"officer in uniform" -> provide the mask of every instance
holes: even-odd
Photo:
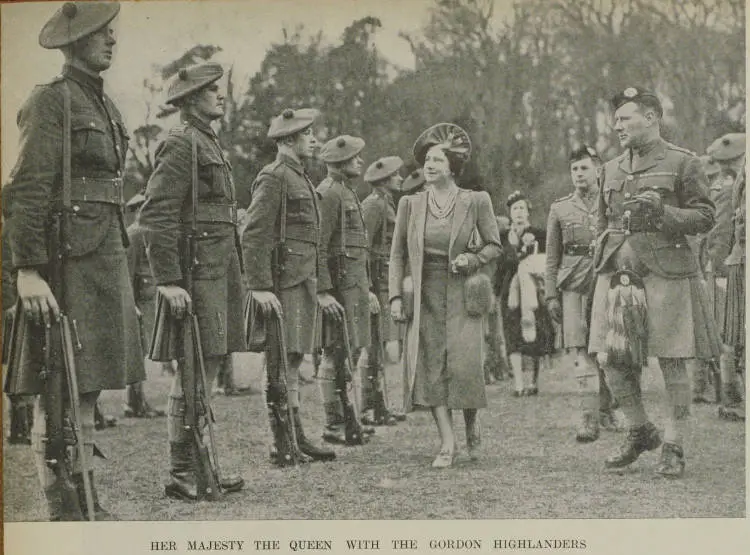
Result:
[[[643,452],[657,449],[663,439],[646,414],[641,394],[640,375],[647,356],[657,357],[665,383],[665,418],[664,443],[656,472],[658,476],[681,477],[685,468],[683,445],[691,405],[691,387],[684,360],[690,358],[710,358],[718,354],[718,338],[707,322],[710,317],[705,291],[701,286],[698,263],[684,236],[709,231],[714,222],[714,207],[707,195],[706,178],[698,157],[665,141],[660,136],[661,103],[654,93],[635,87],[629,87],[613,97],[614,128],[626,152],[605,164],[600,178],[598,236],[594,260],[596,279],[591,320],[589,350],[604,368],[609,384],[630,429],[621,450],[606,460],[607,468],[622,468],[635,461]]]
[[[384,371],[384,358],[387,342],[401,340],[401,325],[391,320],[388,299],[388,266],[396,213],[393,194],[399,190],[403,180],[399,173],[404,161],[399,156],[387,156],[372,163],[365,172],[364,181],[371,185],[373,191],[362,202],[362,213],[367,235],[369,255],[369,270],[373,293],[377,296],[380,308],[379,315],[373,315],[371,319],[371,331],[375,331],[379,325],[379,333],[373,334],[370,348],[365,351],[366,371],[362,394],[364,401],[362,421],[364,424],[385,425],[396,425],[398,416],[391,413],[385,404],[384,393],[378,389],[379,372]],[[380,346],[373,343],[377,335],[381,342]]]
[[[303,166],[303,162],[313,156],[317,145],[313,124],[318,112],[312,109],[286,110],[271,120],[268,137],[277,143],[277,159],[262,169],[255,180],[242,241],[247,282],[253,296],[267,314],[276,309],[283,314],[287,353],[286,377],[287,402],[293,413],[295,433],[300,450],[313,460],[335,460],[335,453],[312,444],[305,435],[300,415],[300,368],[304,354],[313,352],[318,302],[317,271],[320,218],[318,195]],[[274,343],[266,350],[266,364],[269,375],[277,375],[280,367],[279,353],[280,345]],[[282,466],[287,459],[279,456],[283,444],[279,425],[271,414],[271,428],[274,433],[275,447],[273,461]]]
[[[128,262],[132,285],[140,322],[141,343],[144,353],[148,351],[154,324],[156,304],[156,288],[147,257],[145,242],[142,229],[133,222],[127,228],[130,245],[128,252]],[[146,418],[163,417],[167,414],[162,410],[152,408],[145,397],[143,382],[127,385],[124,415],[128,418]],[[127,202],[126,206],[128,213],[134,215],[146,199],[144,193],[137,193]],[[160,362],[163,373],[172,373],[171,362]]]
[[[726,281],[726,295],[723,319],[719,324],[722,331],[722,349],[720,364],[722,381],[721,404],[718,413],[720,418],[728,420],[745,420],[744,386],[742,382],[745,366],[745,223],[746,219],[745,188],[745,166],[746,136],[742,133],[730,133],[718,139],[709,147],[708,153],[720,166],[724,188],[731,182],[731,193],[728,208],[725,195],[720,210],[717,206],[717,227],[723,230],[713,239],[709,233],[708,248],[712,262],[724,254],[719,241],[725,241],[730,250],[721,265],[717,259],[716,264],[725,269]]]
[[[319,253],[318,289],[323,300],[321,304],[324,313],[323,338],[324,353],[318,376],[326,417],[326,426],[323,437],[327,442],[346,444],[335,380],[340,371],[344,373],[347,359],[340,312],[325,312],[334,299],[343,310],[353,358],[356,362],[361,349],[370,345],[370,314],[379,312],[378,298],[369,291],[367,235],[361,206],[351,180],[361,175],[363,162],[360,154],[366,144],[362,138],[344,135],[328,141],[319,152],[319,158],[326,164],[328,175],[316,189],[321,197],[321,239]],[[337,322],[337,326],[328,326],[332,319]]]
[[[43,27],[38,40],[42,48],[62,50],[66,62],[61,76],[35,88],[17,116],[21,136],[19,156],[7,189],[13,208],[9,222],[12,264],[17,276],[17,294],[30,321],[51,326],[63,309],[71,324],[80,398],[80,437],[89,460],[95,451],[93,441],[95,405],[102,389],[123,389],[126,384],[145,379],[141,367],[128,375],[142,357],[135,306],[129,281],[125,248],[127,243],[123,219],[122,176],[128,137],[119,112],[104,91],[100,73],[110,67],[116,41],[111,23],[119,12],[120,4],[107,2],[66,2]],[[71,464],[79,498],[78,508],[65,494],[66,483],[49,467],[45,451],[46,418],[43,399],[36,400],[32,440],[38,472],[47,499],[50,520],[75,520],[89,517],[85,500],[82,462],[76,449]],[[22,356],[16,368],[11,368],[6,390],[9,394],[40,394],[42,390],[37,367]],[[55,217],[64,222],[65,236],[58,252],[49,252],[50,225]],[[44,345],[44,331],[32,326],[26,334],[29,352]],[[115,518],[100,506],[92,471],[88,470],[93,486],[95,517],[98,521]],[[52,273],[52,261],[61,260],[60,271]],[[59,280],[60,288],[49,284]]]
[[[146,188],[146,198],[135,221],[143,230],[150,267],[159,293],[167,301],[176,320],[192,313],[197,315],[207,375],[207,384],[211,384],[232,353],[246,350],[243,328],[241,267],[238,248],[235,190],[230,165],[210,124],[224,115],[223,94],[217,82],[223,75],[222,67],[213,61],[180,69],[169,85],[167,102],[180,109],[181,123],[172,128],[155,152],[155,166]],[[167,424],[170,456],[170,480],[164,490],[168,497],[191,501],[197,499],[196,466],[191,435],[185,421],[185,397],[179,370],[170,390]],[[197,225],[196,251],[192,260],[183,260],[185,240],[194,216]],[[221,477],[221,485],[225,492],[239,491],[245,483],[238,476]],[[193,297],[184,288],[188,263],[192,266]],[[198,205],[193,207],[194,194]]]
[[[598,213],[597,180],[601,161],[596,151],[588,145],[584,145],[570,153],[569,163],[574,192],[554,202],[551,206],[547,221],[545,291],[547,308],[553,319],[562,326],[562,345],[568,353],[575,353],[575,375],[581,397],[581,421],[576,434],[576,440],[584,444],[598,439],[600,426],[610,429],[617,429],[617,419],[614,414],[611,395],[604,379],[603,373],[591,356],[587,352],[590,293],[593,286],[593,268],[592,259]]]

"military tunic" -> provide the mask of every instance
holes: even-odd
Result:
[[[184,239],[191,226],[193,209],[192,188],[192,139],[196,140],[198,193],[196,257],[193,261],[193,308],[198,318],[204,356],[214,356],[246,350],[243,327],[243,294],[237,236],[235,192],[230,166],[220,146],[216,135],[209,125],[193,117],[187,117],[185,121],[171,129],[167,137],[156,150],[154,171],[148,183],[145,194],[146,199],[138,214],[137,225],[143,229],[151,271],[157,285],[184,284]]]
[[[401,339],[401,326],[391,320],[388,298],[388,267],[396,214],[394,201],[392,196],[388,191],[376,189],[362,202],[362,213],[367,232],[370,266],[370,274],[374,292],[378,297],[380,307],[381,341],[391,341]]]
[[[136,311],[128,274],[122,215],[122,171],[129,138],[119,112],[104,91],[102,79],[66,64],[61,76],[48,84],[37,86],[18,114],[20,134],[20,152],[8,186],[13,209],[9,223],[13,268],[35,268],[48,280],[48,264],[53,253],[48,252],[48,226],[52,215],[62,204],[64,112],[64,90],[69,89],[71,106],[71,208],[67,216],[68,250],[62,276],[65,292],[53,291],[69,316],[79,347],[75,351],[80,393],[123,388],[127,382],[140,381],[146,377],[140,372],[128,374],[128,369],[137,368],[142,356]],[[7,385],[9,393],[39,393],[38,368],[27,366],[39,355],[40,340],[28,337],[35,344],[24,350],[20,368]]]
[[[594,267],[597,274],[592,310],[589,349],[592,353],[606,351],[606,301],[610,278],[618,265],[617,259],[626,256],[636,262],[635,269],[644,279],[648,309],[648,356],[671,358],[711,358],[718,355],[718,344],[715,330],[710,324],[711,314],[704,291],[701,287],[697,261],[686,239],[686,235],[708,232],[714,221],[714,206],[707,194],[706,177],[698,158],[690,152],[659,139],[634,167],[629,150],[606,164],[600,179],[598,231],[599,235],[594,260]],[[658,190],[664,206],[664,216],[659,228],[647,223],[628,226],[623,203],[643,190]]]
[[[330,292],[345,308],[351,349],[370,346],[369,282],[368,275],[368,247],[366,230],[360,204],[355,192],[350,188],[348,179],[342,174],[329,170],[329,176],[316,188],[321,196],[321,235],[318,264],[318,287],[321,292]]]
[[[562,339],[564,348],[586,347],[588,342],[587,323],[588,296],[593,283],[593,266],[592,259],[598,214],[598,204],[595,196],[585,199],[576,192],[554,202],[551,206],[547,222],[545,292],[547,299],[562,296]]]
[[[288,352],[311,353],[315,334],[317,310],[317,273],[320,218],[317,193],[300,162],[284,154],[278,154],[275,162],[263,168],[256,179],[252,189],[252,200],[247,213],[247,225],[243,233],[243,249],[247,282],[250,289],[256,291],[274,291],[279,298],[283,310]],[[272,264],[272,254],[281,237],[282,202],[284,193],[286,197],[285,232],[284,247],[280,268],[275,269]]]

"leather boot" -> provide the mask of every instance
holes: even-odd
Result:
[[[580,423],[576,433],[576,441],[580,443],[588,443],[596,441],[599,437],[599,426],[598,415],[595,414],[589,411],[582,412]]]
[[[616,432],[623,431],[622,419],[618,410],[614,409],[608,410],[600,410],[599,415],[599,428],[607,431]]]
[[[197,501],[197,484],[195,474],[195,467],[193,459],[192,446],[189,440],[180,442],[170,442],[169,448],[170,452],[170,480],[165,486],[165,494],[171,498],[188,501]]]
[[[664,442],[662,449],[660,461],[655,471],[657,475],[670,478],[679,478],[684,475],[685,467],[685,460],[682,447],[674,443]]]
[[[642,426],[631,428],[628,433],[626,440],[618,453],[606,459],[605,464],[606,468],[622,468],[627,466],[636,460],[644,452],[653,450],[661,445],[661,438],[657,429],[650,421]]]
[[[82,512],[76,485],[69,480],[57,477],[54,483],[50,486],[46,487],[44,491],[47,502],[50,521],[81,521],[85,520]]]
[[[117,521],[117,517],[103,508],[100,503],[94,481],[94,473],[91,469],[88,473],[89,480],[91,487],[93,500],[95,521]],[[73,477],[77,492],[79,502],[84,520],[89,520],[83,477],[83,473],[75,473]]]
[[[293,415],[298,446],[303,453],[308,456],[314,461],[328,461],[335,460],[336,456],[335,452],[318,447],[314,445],[309,441],[304,432],[301,419],[299,412],[299,408],[293,408]]]
[[[273,410],[268,410],[269,422],[274,442],[270,454],[271,462],[275,465],[281,467],[293,466],[299,464],[310,462],[311,458],[307,456],[304,452],[295,452],[294,446],[290,440],[290,436],[291,430],[288,422],[276,417]]]
[[[323,440],[329,443],[337,444],[346,445],[346,438],[344,432],[344,419],[338,410],[339,404],[338,402],[331,402],[329,403],[324,403],[324,407],[326,418],[326,424],[322,436]]]
[[[110,427],[114,427],[117,423],[117,419],[111,415],[106,415],[102,413],[98,402],[97,404],[96,402],[94,415],[95,419],[95,430],[101,430]]]

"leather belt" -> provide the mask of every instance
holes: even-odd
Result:
[[[568,244],[564,246],[564,254],[572,256],[593,256],[593,250],[592,246],[588,245],[572,244]]]
[[[627,234],[642,232],[655,232],[659,231],[659,227],[656,221],[652,218],[629,214],[626,214],[621,217],[619,221],[608,221],[608,229],[612,230],[621,231]]]
[[[196,210],[196,219],[197,223],[223,223],[237,225],[238,221],[237,212],[237,207],[236,203],[226,204],[199,203]]]
[[[93,202],[111,204],[120,206],[124,204],[123,184],[123,178],[99,178],[81,177],[71,179],[71,201],[76,202]]]

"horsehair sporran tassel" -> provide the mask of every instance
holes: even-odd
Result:
[[[645,290],[639,278],[629,272],[618,272],[612,279],[607,295],[607,323],[608,327],[606,339],[608,365],[615,367],[634,368],[642,367],[646,363],[648,330],[647,321],[647,307]]]

